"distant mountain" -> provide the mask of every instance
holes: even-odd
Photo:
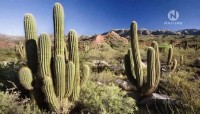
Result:
[[[139,29],[138,32],[139,35],[200,35],[200,29],[185,29],[176,31],[164,30],[151,30],[143,29]],[[110,30],[115,32],[117,33],[121,36],[124,37],[128,37],[129,35],[129,29],[112,29],[114,30]],[[107,32],[106,32],[101,35],[103,35],[107,34],[111,31]]]

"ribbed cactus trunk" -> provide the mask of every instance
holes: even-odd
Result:
[[[151,93],[153,92],[151,91],[154,91],[156,80],[155,64],[155,52],[153,48],[151,47],[150,46],[147,50],[147,80],[145,86],[147,87],[143,87],[146,89],[144,93],[147,95]]]
[[[73,99],[71,100],[77,100],[79,98],[80,88],[80,78],[79,71],[80,73],[79,59],[78,44],[78,38],[77,33],[73,30],[71,30],[68,35],[68,41],[69,45],[68,43],[69,49],[69,61],[72,61],[75,65],[75,69],[74,84],[74,88],[72,92],[71,98]]]
[[[135,64],[134,63],[135,72],[137,79],[136,77],[137,81],[137,88],[140,89],[142,87],[143,83],[143,72],[142,67],[140,54],[139,49],[138,37],[137,32],[137,24],[134,20],[131,24],[130,31],[131,43],[132,53],[134,53],[133,56],[133,60]]]
[[[59,104],[55,94],[52,78],[51,73],[51,67],[50,69],[51,61],[51,41],[48,35],[49,34],[41,34],[39,38],[38,57],[39,59],[40,77],[43,81],[44,79],[42,87],[46,100],[46,101],[48,104],[50,109],[54,111],[58,111],[59,109]]]
[[[56,92],[56,94],[60,99],[61,101],[64,96],[65,90],[65,51],[64,28],[64,10],[61,4],[57,3],[54,6],[53,12],[54,26],[54,36],[55,40],[54,45],[54,74],[55,72],[54,80],[54,84]]]
[[[55,83],[56,81],[55,86],[56,94],[60,99],[61,100],[62,100],[65,94],[65,66],[66,68],[65,64],[65,60],[64,56],[58,55],[56,56],[55,57],[55,63],[54,63],[56,67],[55,68]]]
[[[54,6],[53,12],[54,32],[54,36],[55,40],[54,45],[55,49],[54,47],[55,51],[54,49],[55,56],[58,55],[64,55],[65,40],[64,39],[64,10],[61,4],[57,3]]]
[[[67,75],[66,80],[66,92],[65,96],[67,97],[71,97],[69,96],[71,95],[74,88],[74,81],[75,71],[75,67],[74,63],[70,61],[67,65],[67,73],[66,77]]]
[[[159,85],[160,77],[161,73],[159,72],[161,71],[160,64],[159,50],[158,43],[154,41],[153,40],[152,47],[154,48],[155,52],[155,70],[156,80],[155,84],[156,82],[156,86],[154,87],[157,87],[158,83]],[[155,88],[155,89],[156,89],[157,88]]]
[[[26,14],[24,17],[24,24],[25,38],[26,42],[25,42],[27,62],[28,66],[31,70],[33,74],[36,74],[37,72],[38,67],[37,60],[38,62],[37,57],[37,32],[36,23],[34,17],[33,18],[32,14]]]

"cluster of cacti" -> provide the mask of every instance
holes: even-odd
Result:
[[[68,100],[74,101],[79,98],[80,88],[81,84],[85,83],[89,76],[89,68],[87,65],[83,65],[83,74],[80,78],[79,54],[78,43],[78,38],[77,33],[73,30],[69,32],[68,37],[68,46],[69,46],[68,50],[65,42],[64,29],[64,11],[62,5],[57,2],[54,7],[53,13],[54,25],[54,47],[52,53],[51,44],[51,40],[48,34],[44,33],[41,34],[38,40],[37,34],[36,23],[34,17],[30,14],[26,14],[24,18],[25,40],[25,45],[27,62],[27,66],[20,69],[19,74],[20,83],[27,89],[33,91],[35,99],[39,106],[44,104],[39,103],[44,103],[48,104],[48,110],[56,112],[62,112],[65,104],[66,104]]]
[[[177,66],[177,60],[176,59],[173,59],[173,52],[173,47],[170,47],[168,53],[167,65],[170,72],[174,72]],[[172,58],[173,60],[172,62]]]
[[[137,33],[137,23],[134,21],[133,21],[130,28],[131,45],[131,49],[128,50],[128,54],[125,55],[125,68],[127,76],[127,77],[131,83],[135,85],[136,84],[137,89],[141,94],[142,95],[148,95],[154,92],[156,89],[159,83],[160,79],[160,65],[159,54],[159,50],[157,42],[153,42],[151,48],[150,46],[147,50],[147,76],[144,75],[142,63],[139,50],[138,36]]]

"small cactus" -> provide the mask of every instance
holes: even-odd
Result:
[[[172,62],[173,50],[173,49],[174,48],[170,47],[168,52],[168,56],[167,65],[170,66]]]
[[[81,78],[81,86],[83,87],[86,83],[88,79],[90,74],[90,70],[88,65],[83,65],[83,74]]]

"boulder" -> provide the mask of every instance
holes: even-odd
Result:
[[[154,93],[153,92],[151,96],[147,96],[140,101],[139,104],[140,105],[150,106],[155,105],[155,104],[159,106],[159,105],[168,104],[170,105],[171,103],[171,105],[175,103],[175,100],[171,99],[169,96],[162,94]]]
[[[120,87],[125,90],[129,91],[134,90],[135,87],[129,82],[126,81],[121,79],[116,79],[115,83]]]

